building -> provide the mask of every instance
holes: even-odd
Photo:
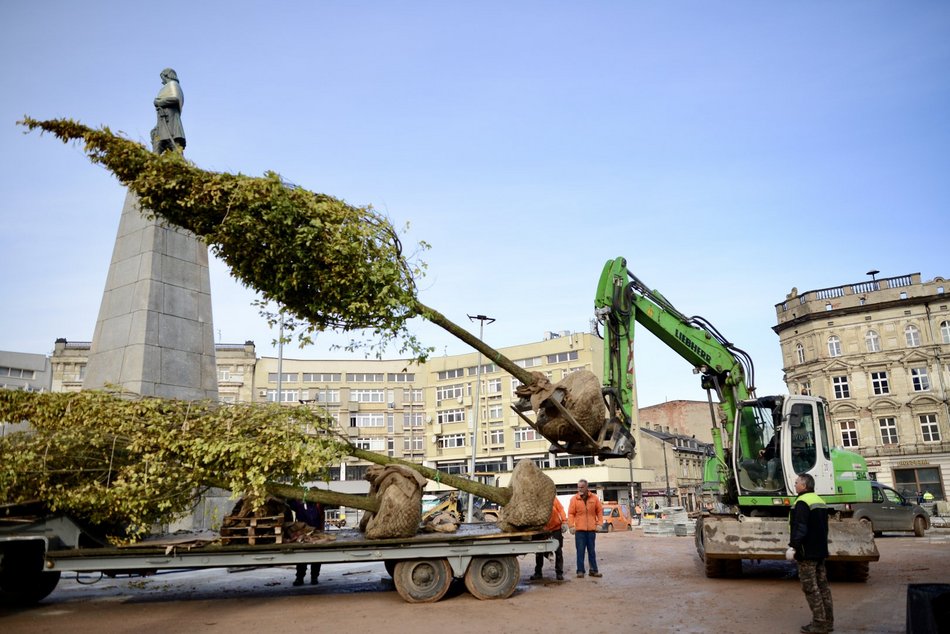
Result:
[[[522,459],[532,459],[554,479],[560,496],[575,493],[577,480],[584,477],[603,500],[627,503],[644,495],[662,495],[666,474],[670,474],[671,503],[696,508],[695,492],[702,477],[702,459],[710,429],[709,406],[706,402],[678,400],[640,409],[638,427],[632,430],[639,450],[633,460],[615,459],[600,461],[592,457],[548,453],[550,444],[512,410],[518,381],[492,363],[480,363],[478,352],[431,358],[419,366],[407,360],[256,358],[254,343],[216,345],[219,400],[230,403],[275,402],[323,409],[335,422],[338,431],[360,448],[434,467],[446,473],[470,475],[474,443],[476,477],[485,481],[507,486],[513,466]],[[527,370],[542,373],[555,384],[573,371],[588,370],[600,376],[603,370],[602,340],[591,333],[546,333],[544,340],[501,349],[502,354]],[[81,390],[89,343],[58,339],[51,359],[54,391]],[[363,477],[369,464],[350,457],[329,470],[334,490],[349,493],[365,493],[369,488]],[[430,483],[429,489],[442,488],[436,483]],[[641,435],[641,428],[655,433]],[[664,448],[668,454],[664,470]]]
[[[929,490],[938,499],[946,499],[950,474],[950,409],[947,398],[950,387],[950,303],[944,277],[922,282],[919,273],[876,280],[874,271],[870,280],[799,293],[794,288],[784,301],[776,305],[777,325],[772,329],[779,335],[786,382],[791,392],[825,397],[829,402],[835,440],[840,446],[861,453],[868,461],[870,473],[879,480],[909,494]]]
[[[713,445],[683,434],[665,432],[643,427],[641,435],[640,453],[654,475],[653,481],[641,483],[641,496],[647,508],[652,508],[656,505],[663,506],[682,506],[688,511],[694,511],[701,508],[702,489],[705,463],[713,454]],[[708,412],[708,405],[702,404]]]
[[[51,387],[51,371],[49,359],[46,355],[5,351],[0,351],[0,389],[24,390],[29,391],[49,391]]]

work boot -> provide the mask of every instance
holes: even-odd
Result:
[[[294,581],[292,585],[295,586],[302,586],[304,582],[303,578],[297,577]]]
[[[815,621],[817,622],[812,622],[801,627],[801,632],[807,634],[828,634],[832,630],[825,626],[824,622],[819,622]]]
[[[582,578],[586,575],[585,574],[584,572],[577,572],[576,576],[578,577],[576,578]]]
[[[564,579],[563,573],[556,573],[556,580],[559,581],[563,581]]]
[[[530,580],[534,580],[535,581],[540,580],[544,577],[541,573],[537,572],[530,577]]]
[[[603,576],[601,572],[600,574],[598,571],[591,571],[589,574],[590,578],[591,577],[599,578]]]
[[[318,578],[312,576],[310,581],[311,585],[317,585],[318,583]]]

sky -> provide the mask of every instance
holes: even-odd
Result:
[[[924,280],[950,275],[950,3],[936,1],[668,2],[279,2],[70,2],[5,0],[0,6],[0,80],[4,97],[0,102],[0,350],[49,354],[56,338],[88,342],[92,337],[125,192],[116,179],[73,147],[15,125],[24,114],[39,118],[70,117],[147,143],[162,68],[176,69],[185,97],[186,157],[205,169],[260,175],[271,169],[304,188],[374,207],[406,230],[404,244],[429,243],[427,275],[420,285],[422,301],[478,333],[470,313],[494,317],[483,338],[496,348],[542,340],[545,331],[589,331],[597,282],[606,260],[625,256],[630,270],[688,315],[702,315],[755,360],[758,395],[786,392],[774,308],[794,286],[803,291],[865,280],[873,268],[885,277],[919,272]],[[233,280],[220,260],[211,262],[213,320],[219,343],[254,341],[260,356],[275,356],[275,335],[251,304],[257,295]],[[687,364],[644,331],[636,350],[640,405],[706,397]],[[436,355],[470,352],[463,342],[421,321],[412,327]],[[340,337],[325,333],[310,348],[283,347],[287,358],[341,358]]]

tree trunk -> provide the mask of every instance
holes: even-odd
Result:
[[[378,512],[379,504],[377,500],[369,496],[353,495],[334,492],[325,489],[296,487],[289,485],[269,482],[266,486],[269,493],[283,499],[297,499],[312,502],[318,502],[325,505],[356,508],[372,512]]]
[[[414,470],[430,480],[443,483],[447,485],[472,494],[503,506],[511,500],[511,489],[484,484],[458,476],[450,474],[446,474],[434,469],[396,458],[393,458],[351,446],[347,453],[353,456],[376,464],[385,465],[395,464],[404,466]]]
[[[450,320],[441,313],[427,306],[416,300],[416,310],[422,317],[439,326],[480,352],[492,362],[505,370],[524,384],[531,385],[537,381],[531,373],[517,365],[505,356]]]

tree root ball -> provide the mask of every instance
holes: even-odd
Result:
[[[511,501],[502,509],[499,521],[500,528],[506,532],[537,530],[544,527],[551,516],[556,489],[554,482],[529,458],[519,462],[514,468],[510,487],[512,491]]]
[[[374,465],[367,470],[366,478],[370,483],[370,497],[376,497],[379,503],[379,511],[375,513],[366,512],[361,521],[360,528],[369,539],[406,538],[416,534],[421,520],[421,504],[422,490],[426,483],[426,479],[414,470],[398,465],[390,465],[386,466]]]
[[[591,437],[596,438],[606,420],[606,408],[602,394],[600,381],[594,373],[586,370],[571,373],[554,386],[554,390],[563,389],[565,394],[562,404],[565,408]],[[539,428],[543,436],[553,442],[583,442],[583,436],[571,423],[564,419],[559,410],[552,405],[542,404],[537,419]]]

